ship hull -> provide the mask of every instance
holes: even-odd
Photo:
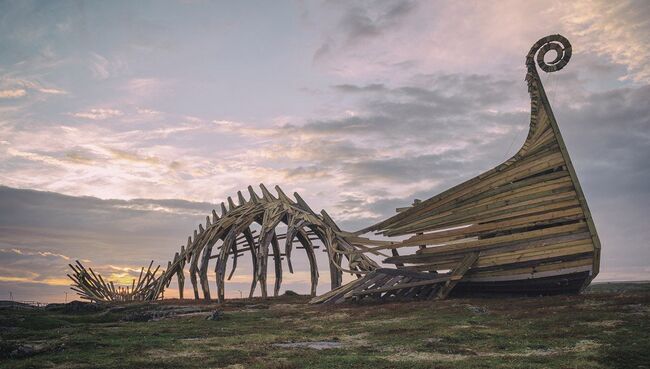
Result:
[[[578,272],[538,278],[492,281],[462,281],[458,283],[449,296],[455,297],[474,296],[491,296],[495,295],[506,296],[534,296],[547,295],[576,294],[580,292],[584,283],[590,279],[590,271]]]

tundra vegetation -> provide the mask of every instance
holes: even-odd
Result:
[[[199,300],[165,300],[146,303],[90,304],[77,302],[37,308],[4,302],[0,311],[0,368],[348,368],[621,368],[649,368],[650,351],[650,283],[607,283],[592,285],[584,294],[543,297],[489,298],[453,298],[449,300],[328,305],[308,305],[309,297],[290,294],[268,299],[227,300],[223,303]]]

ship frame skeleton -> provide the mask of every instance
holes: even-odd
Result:
[[[70,277],[83,298],[96,301],[157,300],[174,277],[178,278],[179,295],[183,298],[184,268],[188,265],[195,298],[211,298],[207,275],[209,261],[216,258],[217,299],[223,302],[227,260],[233,258],[230,280],[236,267],[237,258],[247,252],[251,255],[253,266],[250,296],[260,287],[263,298],[267,296],[266,281],[268,259],[272,257],[275,273],[274,296],[278,295],[282,278],[282,261],[286,259],[289,272],[293,272],[290,257],[294,242],[307,252],[311,273],[311,295],[315,296],[318,273],[312,241],[319,241],[328,255],[332,290],[312,299],[312,303],[336,303],[365,300],[444,298],[452,294],[542,294],[575,293],[582,291],[599,272],[601,244],[581,186],[537,70],[537,65],[545,72],[556,72],[568,64],[572,51],[571,43],[561,35],[550,35],[536,42],[526,57],[526,80],[531,101],[530,127],[527,137],[519,151],[505,162],[490,170],[424,201],[417,201],[394,216],[356,232],[342,231],[324,210],[318,215],[295,193],[296,201],[289,198],[277,186],[278,197],[273,196],[262,184],[262,198],[249,186],[250,200],[238,192],[238,204],[228,197],[228,208],[222,203],[220,217],[214,211],[189,239],[158,277],[148,271],[144,283],[133,283],[131,289],[117,290],[80,264],[71,267],[75,273]],[[402,241],[375,240],[362,236],[370,231],[387,237],[411,236]],[[393,264],[395,268],[381,268],[368,254],[383,256],[385,264]],[[358,278],[342,286],[342,273],[353,274]],[[548,51],[556,51],[556,58],[550,62],[544,61]],[[281,235],[274,229],[281,223],[287,225],[286,233]],[[250,227],[254,224],[260,225],[260,233],[256,236]],[[280,251],[279,239],[285,239],[284,254]],[[384,255],[383,250],[390,250],[392,256]]]

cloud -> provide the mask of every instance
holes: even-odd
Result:
[[[161,162],[160,159],[153,156],[146,156],[140,155],[134,152],[123,150],[109,148],[108,150],[111,154],[114,159],[127,161],[137,163],[143,163],[147,164],[160,165]]]
[[[66,278],[48,278],[36,279],[30,278],[0,275],[0,282],[22,283],[42,284],[52,286],[70,286],[70,280]],[[40,275],[36,275],[36,277],[40,277]]]
[[[80,259],[88,267],[108,278],[123,284],[130,284],[133,278],[137,279],[141,268],[154,259],[154,266],[160,264],[164,268],[167,262],[192,233],[199,223],[205,224],[205,216],[210,214],[216,204],[174,200],[137,199],[128,201],[120,200],[103,200],[91,197],[74,197],[48,192],[16,189],[0,186],[0,286],[14,292],[14,299],[48,301],[63,299],[65,292],[73,293],[66,286],[70,283],[64,275],[70,271],[67,265],[71,260]],[[296,275],[284,275],[288,285],[295,283],[303,289],[306,285],[307,258],[304,253],[294,252],[294,264]],[[229,294],[238,288],[246,289],[250,279],[250,258],[240,258],[237,276],[243,285],[230,284]],[[318,262],[322,267],[327,265],[326,254],[317,253]],[[42,285],[41,289],[34,289],[26,285]],[[172,285],[169,292],[174,294]]]
[[[573,2],[562,18],[571,34],[575,35],[574,44],[579,45],[579,49],[608,57],[614,62],[627,66],[628,74],[624,78],[646,83],[650,82],[650,50],[646,47],[650,42],[650,25],[647,21],[650,17],[650,7],[644,0],[636,1],[632,0],[613,3],[606,1]]]
[[[28,78],[20,78],[4,76],[0,76],[0,99],[14,99],[24,97],[30,95],[36,95],[40,94],[47,95],[66,95],[68,92],[62,89],[50,86],[46,86],[42,83]]]
[[[107,194],[129,198],[144,196],[176,196],[199,200],[222,198],[249,184],[259,182],[290,183],[297,189],[324,190],[328,184],[347,187],[363,185],[368,191],[375,192],[388,187],[387,196],[402,196],[406,193],[432,188],[432,178],[462,178],[463,171],[447,171],[442,163],[471,163],[474,158],[486,156],[486,152],[500,151],[499,159],[507,154],[491,145],[496,141],[514,142],[513,135],[525,135],[527,111],[518,111],[518,94],[512,94],[511,81],[491,77],[435,74],[419,76],[409,84],[394,86],[390,84],[336,85],[332,88],[350,99],[351,105],[340,114],[316,120],[285,117],[270,125],[255,126],[249,123],[222,119],[207,120],[194,117],[180,117],[182,124],[158,124],[125,131],[116,130],[108,125],[86,125],[83,129],[67,126],[43,128],[37,133],[10,126],[5,136],[13,143],[6,153],[13,157],[43,164],[35,174],[25,162],[15,161],[14,175],[6,178],[6,185],[34,187],[77,194]],[[107,116],[106,109],[88,111],[96,118]],[[322,199],[321,207],[336,200],[333,194]],[[214,139],[223,141],[216,156],[213,152]],[[480,162],[464,168],[481,168]],[[436,171],[417,170],[421,168],[435,167]],[[128,120],[130,115],[125,113],[120,120]],[[83,183],[68,178],[85,178]],[[193,145],[180,144],[189,139]]]
[[[80,118],[94,120],[103,120],[116,117],[119,117],[123,115],[122,111],[116,109],[102,108],[93,108],[89,110],[84,112],[71,113],[71,115],[75,117]]]
[[[179,204],[177,200],[158,200],[158,201],[142,199],[135,199],[124,203],[114,204],[115,209],[126,209],[140,211],[159,212],[168,214],[172,214],[194,216],[205,216],[205,206],[197,207],[192,206],[188,207],[182,205],[192,205],[186,202]]]
[[[23,207],[42,208],[52,200],[56,204],[42,215],[29,213],[33,218],[2,216],[0,238],[11,235],[0,247],[90,258],[88,249],[99,255],[95,266],[126,279],[125,271],[109,269],[108,265],[134,269],[152,255],[168,258],[166,242],[176,244],[187,235],[177,223],[201,217],[205,208],[162,199],[176,198],[206,203],[219,202],[251,183],[281,184],[287,193],[299,191],[315,209],[326,208],[345,229],[360,229],[418,198],[424,199],[497,165],[510,157],[526,137],[530,108],[524,77],[523,57],[534,40],[551,33],[562,33],[572,41],[575,53],[567,69],[542,77],[603,239],[608,269],[647,260],[645,224],[648,194],[649,127],[648,54],[648,6],[643,2],[517,2],[307,2],[300,22],[283,22],[286,32],[264,34],[274,40],[267,49],[238,49],[228,45],[251,45],[246,32],[233,32],[231,42],[223,42],[218,32],[209,47],[189,36],[209,32],[182,32],[164,19],[157,24],[133,18],[126,29],[145,31],[139,42],[124,42],[120,33],[111,33],[98,44],[74,22],[61,28],[63,36],[82,35],[72,48],[61,48],[56,35],[61,20],[28,27],[16,16],[17,38],[5,38],[12,55],[23,55],[23,50],[38,50],[38,56],[5,64],[0,71],[0,91],[25,90],[25,95],[0,106],[0,182],[5,185],[122,200],[40,198],[36,204],[16,192],[3,198],[10,204],[1,209],[8,214],[27,214]],[[22,255],[31,263],[62,262],[62,258]],[[60,275],[65,270],[30,264],[45,275]],[[297,42],[284,42],[283,34],[301,34]],[[102,34],[98,23],[91,25],[95,34]],[[11,195],[21,199],[23,206],[12,202]]]
[[[337,85],[333,86],[334,89],[339,91],[348,93],[355,92],[368,92],[385,91],[386,87],[382,84],[374,83],[376,84],[369,84],[364,86],[360,86],[349,84],[345,84]]]
[[[354,48],[363,43],[379,38],[386,33],[399,27],[404,20],[416,9],[418,3],[411,1],[377,2],[366,3],[362,6],[350,3],[336,3],[336,6],[342,9],[334,32],[330,33],[314,53],[313,60],[319,61],[329,56],[334,48]]]
[[[358,7],[354,6],[348,9],[342,18],[339,24],[345,34],[345,38],[347,43],[351,44],[381,35],[384,30],[395,26],[407,15],[415,9],[416,3],[411,1],[395,1],[397,2],[384,3],[376,2],[374,7]]]
[[[116,57],[109,60],[108,58],[97,53],[91,52],[90,55],[90,60],[88,66],[91,72],[93,77],[98,80],[105,80],[120,74],[127,69],[127,65],[125,61],[120,58]]]
[[[434,180],[431,173],[436,173],[441,177],[448,177],[449,172],[455,173],[460,163],[454,159],[454,154],[446,152],[444,154],[432,155],[423,155],[408,157],[381,159],[371,159],[350,164],[345,169],[349,178],[357,178],[358,182],[376,179],[388,180],[393,183],[411,183],[426,180],[431,184]]]
[[[110,75],[108,68],[109,64],[108,60],[104,57],[95,53],[91,54],[93,60],[89,66],[93,75],[97,79],[107,79]]]
[[[356,99],[359,115],[267,128],[264,144],[228,157],[205,161],[200,165],[209,170],[205,176],[187,177],[171,183],[155,178],[155,188],[183,184],[184,198],[196,193],[222,199],[227,187],[273,175],[292,181],[287,191],[298,190],[317,208],[325,207],[345,229],[355,230],[394,213],[394,208],[410,204],[414,197],[424,199],[496,165],[507,158],[506,147],[510,142],[521,143],[526,133],[528,111],[519,105],[517,95],[502,94],[503,100],[493,99],[501,79],[439,75],[430,77],[423,84],[367,88],[363,85],[351,85],[343,88]],[[172,200],[102,200],[94,198],[78,198],[30,191],[5,189],[6,195],[0,199],[5,208],[0,209],[4,249],[26,250],[28,245],[39,245],[44,239],[55,244],[37,252],[66,255],[104,261],[96,268],[125,283],[133,277],[130,273],[154,255],[163,263],[213,205]],[[641,246],[648,233],[633,218],[642,219],[649,194],[644,186],[650,179],[645,163],[650,159],[650,138],[645,132],[650,132],[650,88],[645,86],[614,89],[604,92],[582,94],[566,102],[561,98],[554,107],[605,244],[615,244],[617,248],[603,248],[604,257],[616,266],[633,264],[648,258],[647,251]],[[149,154],[96,148],[98,153],[114,155],[122,161],[157,166],[164,162]],[[205,122],[193,120],[199,127],[211,127],[242,135],[255,130],[233,121]],[[5,281],[53,281],[64,268],[60,265],[38,279],[6,275]],[[109,135],[99,130],[86,138],[93,142]],[[574,85],[558,86],[557,96],[569,94]],[[227,180],[228,186],[215,190],[212,185]],[[54,233],[53,229],[67,229],[68,234]],[[140,137],[140,133],[131,132],[125,137]],[[612,196],[611,188],[623,189]],[[38,270],[49,270],[39,265]]]
[[[68,280],[64,273],[59,273],[64,265],[70,262],[70,258],[65,255],[59,253],[39,250],[38,246],[29,248],[25,247],[19,248],[0,248],[0,283],[18,283],[39,284],[53,286],[65,286],[69,284]],[[1,238],[0,244],[6,244],[4,234]],[[3,229],[4,233],[8,229]]]
[[[224,132],[233,133],[242,136],[259,138],[276,136],[282,134],[280,127],[262,128],[255,127],[250,124],[239,122],[227,120],[213,120],[212,122],[217,131]]]
[[[64,192],[126,198],[142,197],[146,195],[160,197],[184,197],[189,193],[194,193],[194,199],[202,200],[233,193],[242,187],[241,178],[249,178],[251,183],[282,179],[282,172],[259,167],[259,163],[247,163],[236,158],[239,153],[228,155],[224,153],[217,158],[203,155],[201,151],[191,147],[186,148],[160,144],[157,140],[164,139],[175,140],[195,130],[208,138],[219,134],[212,125],[206,122],[193,127],[169,128],[159,128],[155,126],[150,130],[134,130],[119,132],[112,130],[110,125],[86,125],[82,128],[63,126],[42,127],[38,132],[26,130],[21,126],[10,125],[0,126],[3,135],[12,145],[1,146],[0,157],[11,161],[11,175],[0,175],[4,184],[20,187],[34,187]],[[152,192],[152,186],[158,188]],[[57,140],[51,140],[56,135]]]
[[[39,88],[38,91],[45,94],[60,95],[64,95],[68,93],[67,91],[61,89],[53,88]]]
[[[163,92],[167,85],[165,82],[160,79],[156,78],[133,78],[128,80],[124,88],[125,91],[135,98],[144,99],[152,97],[157,95]]]
[[[311,165],[307,166],[299,166],[287,169],[283,169],[284,175],[287,180],[294,180],[307,179],[311,180],[320,179],[327,179],[328,177],[332,177],[332,173],[328,169],[319,165]]]
[[[331,44],[332,40],[328,40],[324,42],[323,42],[319,48],[315,51],[313,56],[312,59],[313,62],[317,62],[322,59],[323,59],[328,56],[332,48]]]
[[[156,117],[160,117],[163,113],[159,111],[153,109],[141,108],[136,108],[137,114],[145,116],[154,118]]]
[[[23,97],[27,95],[27,91],[24,89],[12,89],[8,90],[0,90],[0,99],[11,99]]]
[[[36,256],[47,257],[57,257],[66,260],[70,260],[70,257],[65,255],[51,252],[47,251],[39,251],[35,252],[27,250],[23,250],[15,248],[10,249],[0,249],[0,253],[12,253],[20,255]]]
[[[568,5],[563,1],[540,2],[526,2],[508,1],[471,3],[467,2],[419,2],[414,5],[407,2],[379,2],[349,3],[326,2],[311,11],[322,15],[330,22],[322,22],[319,30],[322,34],[320,45],[314,52],[314,59],[320,67],[333,74],[365,81],[390,80],[401,77],[404,71],[425,73],[431,70],[448,72],[479,73],[507,72],[522,68],[522,58],[534,40],[551,33],[560,33],[572,40],[574,57],[599,55],[628,69],[626,80],[648,82],[650,53],[645,46],[650,40],[650,26],[646,20],[650,14],[650,7],[643,0],[628,0],[614,3],[599,0],[595,1],[575,1]],[[398,9],[393,13],[389,11],[391,7]]]

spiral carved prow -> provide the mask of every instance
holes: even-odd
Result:
[[[548,73],[560,70],[569,62],[572,54],[572,47],[568,39],[561,35],[557,34],[544,37],[537,41],[531,48],[526,58],[526,65],[529,70],[535,70],[535,61],[542,70]],[[544,60],[546,54],[551,50],[555,51],[557,55],[553,61],[547,62]]]

